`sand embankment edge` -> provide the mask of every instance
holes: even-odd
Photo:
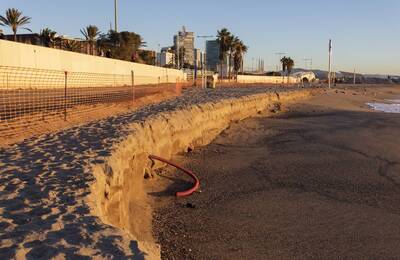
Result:
[[[279,92],[269,92],[241,97],[212,101],[202,104],[193,105],[171,111],[158,113],[150,117],[146,121],[135,123],[130,126],[131,134],[121,142],[114,145],[111,152],[111,156],[105,159],[103,163],[90,166],[96,180],[91,186],[91,193],[88,197],[88,202],[93,214],[99,217],[104,223],[112,225],[126,231],[130,235],[132,240],[137,240],[140,249],[145,255],[147,259],[155,259],[160,258],[160,249],[153,239],[151,228],[152,211],[148,196],[144,192],[143,186],[144,174],[164,165],[158,163],[154,164],[148,159],[148,155],[153,154],[169,159],[174,155],[185,152],[196,147],[207,145],[234,121],[238,121],[255,115],[259,112],[273,109],[277,106],[289,104],[313,96],[315,90],[309,89],[302,89]]]

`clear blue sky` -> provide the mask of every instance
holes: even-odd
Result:
[[[250,48],[246,60],[246,65],[251,66],[252,58],[264,58],[268,70],[276,67],[277,61],[276,52],[283,51],[295,59],[297,67],[304,67],[304,58],[313,58],[313,68],[327,69],[327,47],[329,38],[334,39],[334,69],[339,70],[352,71],[355,66],[360,73],[400,74],[400,0],[305,0],[301,1],[293,0],[249,0],[245,1],[231,0],[205,0],[201,1],[181,0],[119,0],[120,11],[119,28],[139,33],[148,44],[148,48],[158,50],[158,45],[167,46],[172,44],[172,36],[183,25],[198,35],[214,35],[219,28],[226,27],[243,39]],[[113,0],[0,0],[0,14],[8,7],[16,7],[32,18],[32,22],[28,27],[37,32],[44,27],[49,27],[61,34],[72,36],[80,36],[80,29],[89,24],[95,24],[105,33],[113,20]],[[195,44],[201,49],[204,45],[201,40]]]

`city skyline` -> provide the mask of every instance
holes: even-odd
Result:
[[[334,5],[327,1],[310,1],[306,3],[291,3],[287,1],[264,3],[252,0],[248,1],[245,6],[237,7],[240,3],[236,1],[227,1],[214,2],[206,0],[203,5],[188,2],[183,5],[176,1],[148,1],[140,4],[119,0],[119,29],[133,31],[140,34],[147,43],[149,49],[159,51],[159,47],[172,46],[173,36],[184,26],[197,35],[211,35],[223,27],[227,27],[235,34],[239,35],[250,48],[245,60],[245,67],[251,67],[253,60],[261,59],[265,61],[266,70],[274,70],[278,64],[278,52],[284,52],[295,59],[296,67],[305,67],[304,59],[313,58],[313,69],[327,69],[328,45],[329,38],[333,38],[333,69],[337,71],[351,71],[355,68],[359,73],[400,74],[400,67],[397,61],[400,57],[400,31],[398,26],[400,19],[397,15],[400,5],[397,1],[389,0],[377,2],[371,1],[356,2],[336,1]],[[26,15],[33,18],[28,27],[36,32],[47,26],[60,34],[75,37],[82,37],[78,30],[90,24],[95,24],[105,33],[110,27],[110,22],[114,22],[113,1],[108,0],[80,2],[72,0],[67,3],[56,3],[44,0],[39,0],[34,3],[23,0],[7,0],[0,2],[0,12],[4,13],[5,9],[13,7],[20,9]],[[195,48],[204,49],[203,40],[196,39]],[[10,32],[8,28],[2,27],[6,34]],[[73,11],[75,15],[73,20],[69,16]]]

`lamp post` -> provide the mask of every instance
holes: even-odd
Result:
[[[197,38],[201,38],[204,39],[205,43],[204,44],[204,54],[202,68],[203,72],[202,73],[202,88],[205,89],[206,87],[206,75],[205,75],[207,70],[206,66],[207,66],[206,60],[207,56],[206,50],[207,46],[207,39],[214,38],[217,36],[207,35],[203,35],[201,36],[197,36]]]
[[[328,63],[328,86],[330,90],[331,86],[331,77],[332,77],[331,73],[332,63],[331,65],[332,61],[332,41],[333,40],[329,39],[329,46]]]
[[[283,55],[287,55],[286,54],[285,52],[278,52],[274,54],[277,55],[279,58],[277,69],[278,72],[279,68],[281,61]]]
[[[115,25],[115,32],[118,32],[118,10],[117,6],[118,4],[117,0],[114,0],[114,15],[115,20],[114,23],[115,21],[114,27]]]
[[[176,36],[176,49],[175,51],[177,59],[176,62],[176,67],[179,71],[180,67],[180,43],[179,30]]]
[[[157,57],[158,55],[157,59],[158,57],[157,66],[161,67],[161,46],[162,45],[158,44],[158,53]]]

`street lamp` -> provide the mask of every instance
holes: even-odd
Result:
[[[204,49],[203,61],[202,66],[202,71],[203,69],[202,76],[202,88],[206,89],[206,75],[205,75],[207,70],[206,65],[207,67],[206,60],[207,55],[206,53],[207,43],[207,39],[214,38],[216,38],[216,36],[208,35],[203,35],[201,36],[197,36],[197,38],[201,38],[205,40]]]
[[[117,6],[118,6],[117,0],[114,0],[114,11],[115,25],[114,23],[115,28],[115,32],[118,32],[118,10]]]

